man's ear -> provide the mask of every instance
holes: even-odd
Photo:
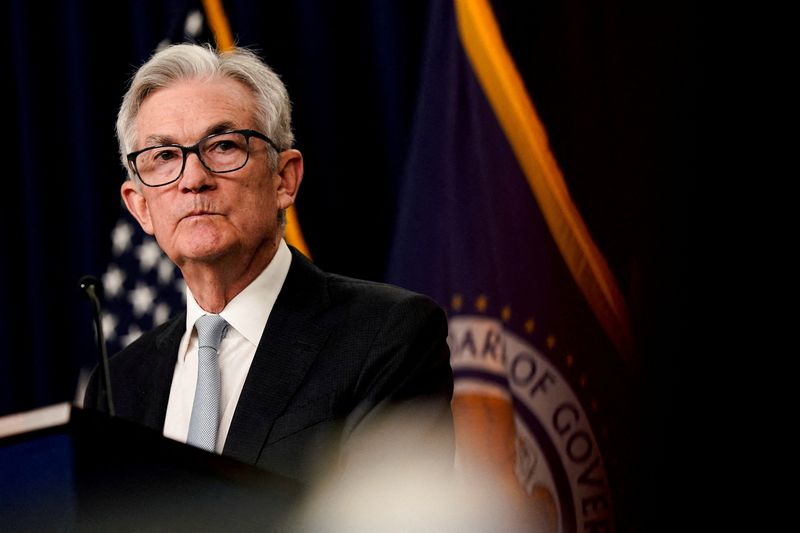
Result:
[[[287,209],[294,203],[303,177],[304,168],[302,155],[298,150],[290,149],[280,153],[276,173],[280,180],[277,191],[278,199],[278,207],[282,209]]]
[[[153,227],[148,205],[146,200],[139,190],[138,190],[132,181],[129,179],[124,181],[121,187],[121,195],[128,210],[139,223],[143,230],[148,234],[153,235]]]

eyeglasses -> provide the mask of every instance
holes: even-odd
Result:
[[[171,184],[180,178],[184,170],[188,154],[194,153],[205,168],[214,173],[229,173],[243,168],[249,160],[250,152],[249,138],[254,137],[266,142],[276,150],[280,151],[273,141],[260,132],[252,130],[236,130],[227,132],[209,135],[190,147],[174,144],[153,146],[128,154],[127,159],[142,183],[150,187],[157,187]]]

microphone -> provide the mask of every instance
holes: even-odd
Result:
[[[105,410],[110,416],[115,416],[111,390],[109,367],[107,350],[102,327],[100,297],[98,293],[102,294],[102,284],[98,279],[89,275],[85,275],[79,281],[79,286],[82,291],[93,304],[93,314],[96,337],[96,342],[98,349],[100,367],[102,374],[102,379],[99,380],[98,387],[98,404],[96,407],[101,411]]]

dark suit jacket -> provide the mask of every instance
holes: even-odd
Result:
[[[293,258],[287,278],[271,313],[248,374],[227,437],[223,454],[292,478],[308,481],[317,473],[317,467],[340,459],[351,439],[402,406],[424,406],[425,412],[409,430],[424,435],[437,434],[434,453],[444,461],[452,462],[454,445],[450,404],[453,384],[446,339],[448,326],[443,311],[429,298],[390,286],[323,273],[293,248]],[[185,313],[146,334],[110,359],[110,375],[116,415],[162,431],[179,344],[185,329]],[[85,404],[88,408],[98,405],[96,371],[87,388]],[[423,438],[413,439],[421,448],[428,445]]]

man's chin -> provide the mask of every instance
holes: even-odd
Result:
[[[215,238],[214,240],[200,240],[183,243],[179,250],[175,263],[180,266],[190,263],[202,263],[211,264],[218,263],[223,260],[226,256],[231,255],[233,248],[230,244]]]
[[[203,263],[211,265],[212,264],[218,263],[224,259],[227,254],[225,249],[221,250],[217,248],[210,248],[206,249],[196,249],[188,251],[181,256],[183,263],[197,263],[195,264]]]
[[[219,225],[196,219],[194,223],[180,225],[173,239],[175,244],[174,249],[179,253],[175,254],[186,261],[214,261],[223,256],[233,248],[229,232]]]

